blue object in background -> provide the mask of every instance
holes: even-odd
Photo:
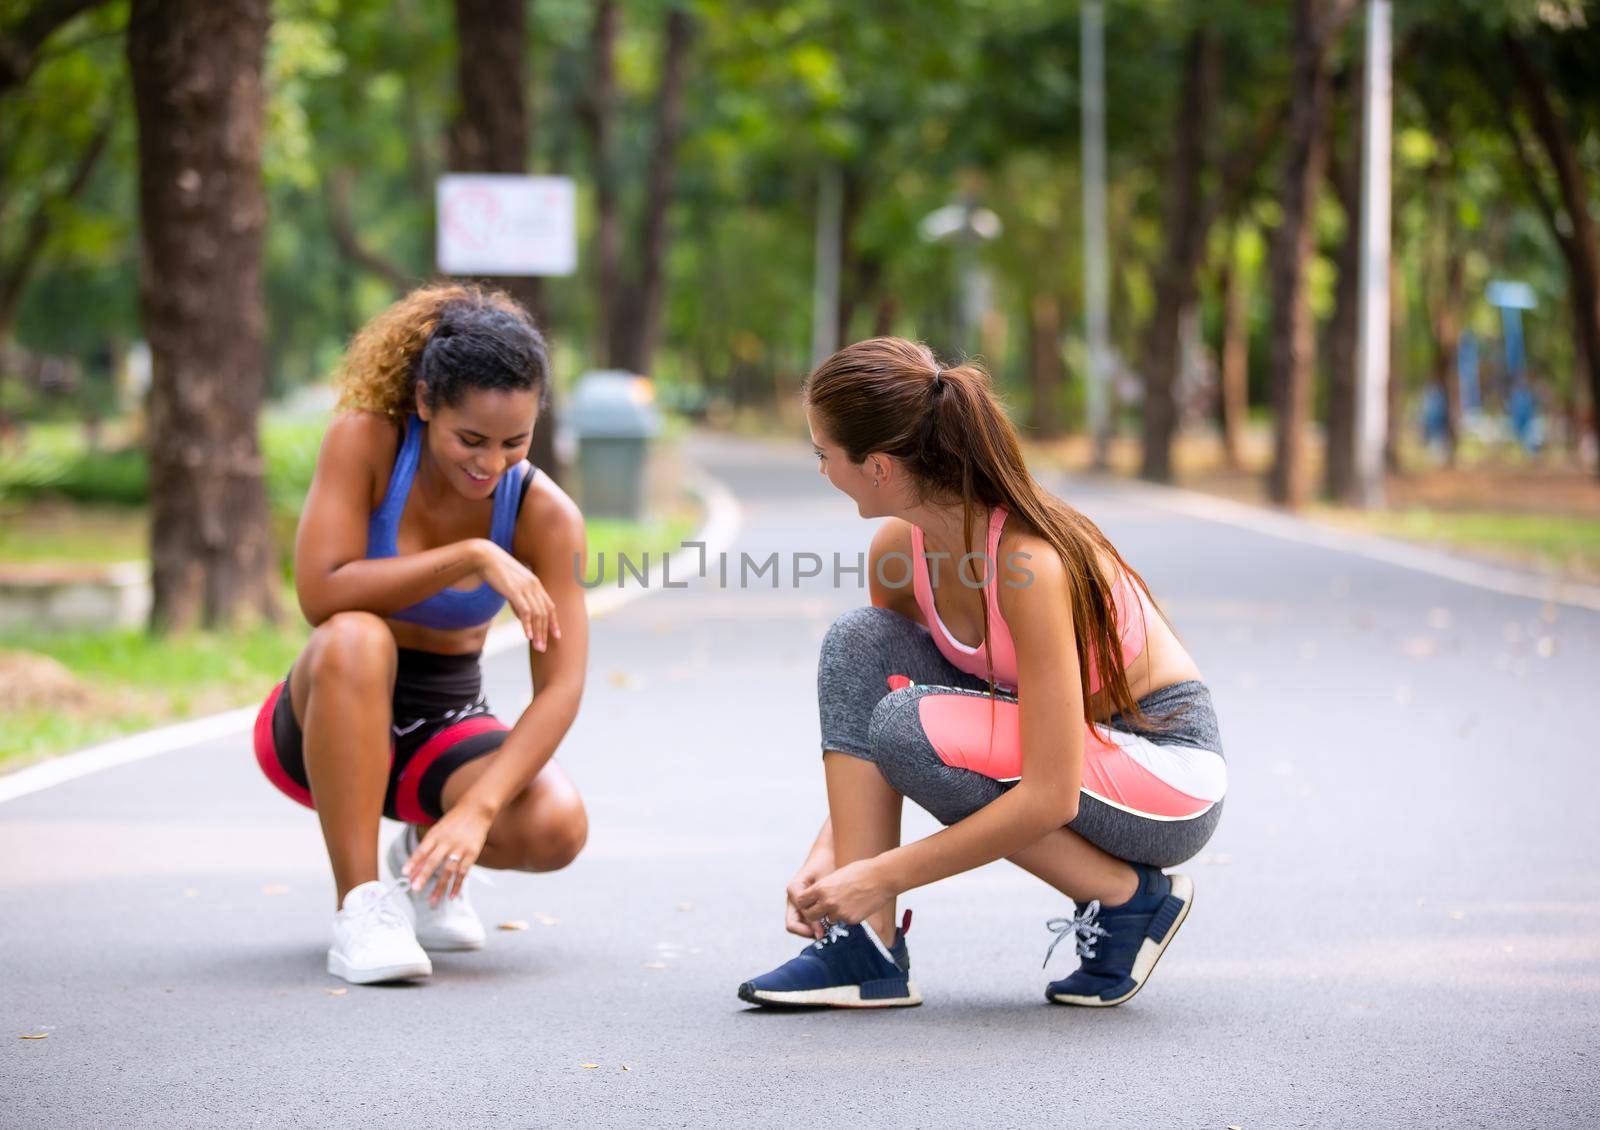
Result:
[[[1470,331],[1465,331],[1461,336],[1458,349],[1458,376],[1463,413],[1474,413],[1482,409],[1478,357],[1478,345],[1475,335]]]

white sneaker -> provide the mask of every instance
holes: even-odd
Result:
[[[374,880],[357,886],[347,893],[334,922],[334,942],[328,952],[327,971],[357,985],[431,976],[431,961],[419,945],[398,885]]]
[[[441,951],[465,951],[482,949],[486,942],[486,931],[469,901],[466,884],[456,898],[442,898],[436,907],[430,904],[429,895],[433,884],[420,891],[412,891],[408,882],[406,889],[410,897],[417,941],[426,949]],[[397,880],[402,878],[401,869],[417,846],[418,838],[415,826],[409,825],[391,842],[386,855],[389,871]]]

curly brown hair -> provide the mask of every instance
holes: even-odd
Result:
[[[472,284],[451,282],[431,284],[414,290],[371,319],[353,338],[337,374],[338,408],[379,412],[399,421],[412,412],[420,360],[436,329],[448,311],[491,311],[516,320],[538,337],[538,332],[526,310],[506,293]],[[536,376],[541,383],[544,375],[541,371]]]

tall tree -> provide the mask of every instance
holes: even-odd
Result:
[[[1509,106],[1503,114],[1529,189],[1566,264],[1569,295],[1581,362],[1587,374],[1592,404],[1600,408],[1600,225],[1590,208],[1599,191],[1585,168],[1582,154],[1584,130],[1570,121],[1551,73],[1568,79],[1568,90],[1577,92],[1583,116],[1591,122],[1600,105],[1594,86],[1595,67],[1600,65],[1600,53],[1593,36],[1550,36],[1554,43],[1540,45],[1507,30],[1499,40],[1529,126],[1524,127]],[[1548,164],[1549,174],[1544,173],[1525,138],[1524,129],[1529,127]],[[1546,186],[1547,175],[1555,180],[1556,192],[1553,199]],[[1542,62],[1535,55],[1542,45],[1552,57]]]
[[[611,0],[596,3],[590,46],[590,86],[583,112],[593,155],[597,213],[596,252],[598,295],[598,340],[605,365],[649,374],[660,337],[666,282],[665,263],[670,240],[669,219],[682,126],[685,85],[693,33],[692,16],[676,3],[668,7],[661,34],[661,53],[653,106],[651,140],[646,157],[634,255],[623,254],[622,159],[617,143],[621,99],[616,78],[615,55],[620,29],[618,6]]]
[[[1327,158],[1330,87],[1329,48],[1354,8],[1353,0],[1295,0],[1290,112],[1280,198],[1282,217],[1271,248],[1269,278],[1273,294],[1269,356],[1275,414],[1275,451],[1268,484],[1271,498],[1282,505],[1301,506],[1308,500],[1309,488],[1305,437],[1310,421],[1315,352],[1313,316],[1307,290],[1307,271],[1314,248],[1314,216]]]
[[[456,0],[458,110],[449,130],[449,156],[452,172],[527,173],[532,129],[527,77],[527,0]],[[556,413],[553,393],[536,424],[530,458],[554,477],[561,478],[555,450]],[[541,279],[519,275],[486,280],[511,294],[544,326]]]
[[[279,613],[258,427],[263,381],[261,261],[265,206],[261,174],[263,107],[262,60],[270,19],[270,0],[133,0],[126,43],[138,122],[139,201],[142,230],[141,311],[153,358],[148,437],[152,518],[153,628],[162,630],[219,625]]]
[[[1220,48],[1215,32],[1203,24],[1191,32],[1185,53],[1184,78],[1177,104],[1172,161],[1168,176],[1168,199],[1165,222],[1166,248],[1156,271],[1156,304],[1145,368],[1144,434],[1142,476],[1163,483],[1172,478],[1171,449],[1178,422],[1175,388],[1179,364],[1179,328],[1183,314],[1195,301],[1196,275],[1206,244],[1207,216],[1200,183],[1208,162],[1207,145],[1214,132],[1212,120],[1220,81]]]
[[[1363,151],[1361,122],[1364,103],[1362,75],[1350,67],[1339,75],[1335,104],[1345,108],[1343,146],[1330,142],[1328,176],[1344,218],[1345,227],[1336,256],[1337,277],[1333,313],[1327,329],[1328,385],[1324,489],[1329,498],[1346,503],[1360,502],[1360,484],[1357,472],[1356,425],[1357,418],[1361,233],[1360,206]]]

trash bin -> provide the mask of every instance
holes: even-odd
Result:
[[[618,517],[637,520],[643,516],[644,475],[649,443],[661,431],[661,419],[655,404],[653,387],[648,379],[629,372],[608,370],[585,373],[578,381],[569,402],[568,417],[579,444],[578,467],[584,512],[591,516]]]

